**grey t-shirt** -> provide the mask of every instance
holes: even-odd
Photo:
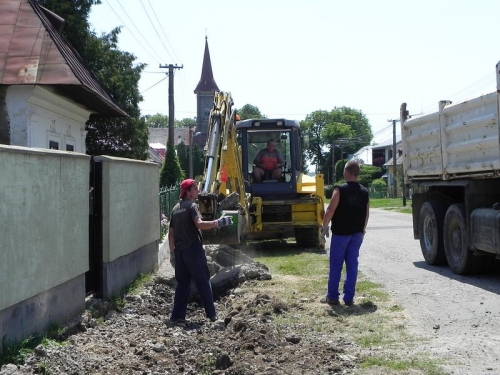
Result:
[[[198,243],[201,247],[202,243],[202,237],[201,233],[195,225],[193,221],[196,218],[202,216],[196,203],[190,200],[182,200],[176,204],[172,210],[169,227],[174,228],[174,234],[175,250],[182,250],[190,247],[194,243]]]

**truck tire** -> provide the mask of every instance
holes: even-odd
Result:
[[[447,210],[444,221],[444,247],[446,256],[449,266],[454,273],[461,275],[480,272],[483,261],[482,257],[478,257],[474,256],[472,251],[468,249],[467,244],[469,243],[467,227],[465,205],[460,203],[451,205]]]
[[[446,257],[443,242],[443,224],[446,211],[446,207],[441,202],[430,201],[423,204],[420,211],[419,220],[419,237],[421,250],[426,263],[430,265],[440,265],[446,263]]]
[[[296,243],[299,248],[320,248],[319,228],[295,228],[295,233]]]

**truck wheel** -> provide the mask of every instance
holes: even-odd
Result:
[[[438,202],[425,202],[421,208],[419,218],[419,233],[420,245],[423,256],[427,264],[432,265],[438,265],[447,263],[443,244],[443,226],[446,209],[444,205]]]
[[[295,234],[297,246],[301,248],[319,248],[320,245],[319,230],[318,228],[295,228]]]
[[[447,260],[450,267],[453,272],[460,275],[480,272],[482,261],[481,257],[475,257],[472,251],[467,248],[468,240],[468,235],[466,223],[466,213],[464,204],[453,204],[448,209],[444,221],[444,247]]]

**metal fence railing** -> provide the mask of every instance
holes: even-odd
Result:
[[[174,186],[172,187],[161,187],[159,192],[160,212],[161,233],[162,239],[166,235],[168,223],[170,215],[172,209],[179,199],[180,190],[180,186]]]
[[[375,185],[369,184],[369,185],[368,189],[370,198],[373,199],[388,198],[388,188],[385,186]]]

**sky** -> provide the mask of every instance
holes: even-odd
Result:
[[[500,58],[497,29],[500,0],[307,0],[254,0],[250,1],[230,0],[209,1],[203,0],[101,0],[102,4],[93,6],[89,19],[92,29],[98,34],[122,25],[118,48],[136,55],[136,62],[147,64],[139,84],[144,101],[140,103],[142,115],[161,113],[168,116],[168,69],[159,69],[160,65],[174,64],[183,67],[174,71],[175,119],[196,117],[196,98],[194,90],[200,80],[205,42],[207,36],[215,82],[220,90],[231,92],[236,107],[240,108],[247,104],[255,106],[267,117],[284,117],[300,121],[316,110],[330,111],[336,107],[346,106],[362,111],[366,116],[375,134],[393,126],[388,120],[399,119],[400,103],[407,102],[411,116],[438,111],[438,101],[446,99],[458,103],[494,91],[496,87],[495,67]]]

